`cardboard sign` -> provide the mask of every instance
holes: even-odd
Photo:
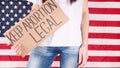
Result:
[[[14,45],[19,42],[20,43],[21,43],[22,52],[21,55],[23,56],[27,54],[34,48],[38,45],[48,37],[59,28],[68,20],[67,16],[65,15],[61,9],[54,0],[49,0],[47,1],[41,5],[41,7],[36,8],[36,9],[23,19],[12,27],[7,31],[4,34]]]

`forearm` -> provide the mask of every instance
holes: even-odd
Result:
[[[89,13],[83,13],[83,17],[81,26],[82,36],[82,44],[87,44],[84,46],[87,46],[88,42],[88,35],[89,23]]]
[[[85,2],[84,5],[85,5],[83,9],[82,22],[81,26],[82,36],[82,43],[84,47],[88,47],[88,36],[89,24],[89,14],[87,2]],[[86,1],[87,1],[88,0],[86,0]]]

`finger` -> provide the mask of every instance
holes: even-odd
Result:
[[[82,55],[83,54],[79,53],[79,65],[81,63],[82,59]]]
[[[9,42],[8,41],[7,46],[9,46],[13,43]]]
[[[83,58],[82,53],[79,58],[79,62],[78,66],[80,66],[83,62]]]
[[[17,49],[16,52],[18,55],[21,55],[22,49],[21,51],[21,47]]]
[[[21,46],[22,45],[18,43],[12,46],[13,51],[14,50],[16,50],[16,48],[20,48]]]
[[[83,62],[77,66],[79,67],[77,68],[80,68],[84,66],[84,62]]]
[[[19,53],[21,49],[21,45],[20,44],[16,45],[15,45],[10,48],[13,50],[18,54]]]
[[[88,59],[84,58],[81,64],[78,65],[78,68],[80,68],[84,66],[87,61],[87,60]]]
[[[14,46],[11,46],[11,49],[14,50]]]

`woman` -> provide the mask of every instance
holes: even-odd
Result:
[[[57,3],[62,9],[64,13],[68,16],[69,20],[60,28],[51,36],[46,39],[43,43],[39,45],[31,52],[27,67],[30,68],[50,68],[51,65],[54,59],[57,55],[58,54],[60,54],[60,67],[63,68],[76,68],[81,67],[87,62],[88,54],[88,31],[89,19],[88,4],[87,6],[88,1],[86,0],[55,0]],[[37,6],[38,8],[38,4],[41,5],[41,3],[45,2],[47,0],[40,1],[42,0],[28,0],[34,3],[33,7],[33,11]],[[21,51],[20,47],[20,44],[14,46],[13,48],[19,55]]]

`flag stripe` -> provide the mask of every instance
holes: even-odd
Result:
[[[96,62],[94,61],[99,62],[119,62],[120,60],[120,56],[111,56],[113,57],[109,56],[89,56],[88,61],[91,62]],[[27,56],[23,58],[19,56],[0,56],[0,61],[19,61],[17,62],[22,61],[28,61],[29,56]],[[54,61],[60,61],[60,56],[57,56]],[[93,60],[93,58],[94,58],[94,59]]]
[[[120,62],[87,62],[87,64],[83,67],[120,67]],[[17,61],[19,62],[15,61],[14,62],[10,61],[12,62],[6,61],[0,61],[0,67],[10,67],[8,68],[13,67],[17,68],[15,67],[23,68],[21,67],[26,67],[27,63],[26,61]],[[59,68],[60,64],[60,63],[55,61],[54,63],[53,61],[52,67],[54,68],[58,67],[56,68]]]
[[[0,44],[6,44],[10,42],[7,38],[3,37],[0,37]]]
[[[16,55],[0,55],[0,61],[28,61],[29,57],[29,55],[28,55],[24,57],[23,57]],[[60,59],[60,57],[58,55],[55,59],[55,61],[59,61]]]
[[[120,8],[120,2],[88,2],[88,7],[91,8]],[[97,1],[98,0],[96,0],[96,1]]]
[[[107,28],[107,26],[120,27],[120,21],[102,21],[90,20],[90,26],[104,26],[102,27],[106,26]]]
[[[7,46],[7,44],[0,44],[0,49],[11,49],[11,47],[12,45]]]
[[[117,57],[115,56],[110,57],[112,56],[89,56],[88,61],[91,62],[119,62],[120,60],[120,56]],[[94,59],[93,60],[93,58],[94,58]]]
[[[89,8],[90,15],[91,14],[120,14],[120,8]]]
[[[89,28],[89,32],[92,33],[120,33],[120,27],[111,27],[105,26],[103,27],[99,26],[101,27],[97,26],[90,26]]]
[[[17,56],[4,55],[0,55],[0,61],[27,61],[29,57],[30,56],[25,56],[24,58],[20,56],[15,55]]]
[[[98,68],[107,67],[105,68],[112,67],[110,68],[114,67],[112,68],[118,67],[119,68],[120,66],[120,62],[87,62],[87,64],[83,67],[100,67]]]
[[[116,33],[89,33],[89,38],[101,38],[105,39],[103,38],[107,39],[105,38],[110,39],[120,39],[120,34],[118,33],[114,34]]]
[[[89,50],[88,53],[89,56],[120,56],[120,49],[119,51],[107,50],[108,51],[104,50],[96,50],[98,51],[93,50]]]
[[[90,50],[88,52],[90,57],[91,56],[120,56],[120,50],[116,51],[108,50],[110,51],[102,50],[104,51],[99,50],[95,51],[96,50]],[[12,52],[10,51],[12,50],[0,50],[0,55],[8,55],[12,56],[17,55],[16,53]]]
[[[120,21],[120,15],[116,14],[117,15],[113,14],[115,15],[109,14],[90,14],[90,20],[105,21]]]
[[[96,45],[94,44],[106,45],[106,46],[109,45],[120,45],[120,40],[118,39],[99,39],[89,38],[88,41],[89,44],[93,44]]]
[[[120,45],[102,45],[98,44],[94,45],[95,44],[89,44],[88,47],[89,50],[112,50],[117,51],[115,50],[120,50]]]
[[[27,61],[0,61],[0,67],[6,67],[10,68],[11,67],[16,67],[14,68],[18,67],[21,68],[22,67],[26,67],[27,63]],[[59,67],[60,66],[59,61],[55,61],[54,63],[53,61],[52,67]]]

